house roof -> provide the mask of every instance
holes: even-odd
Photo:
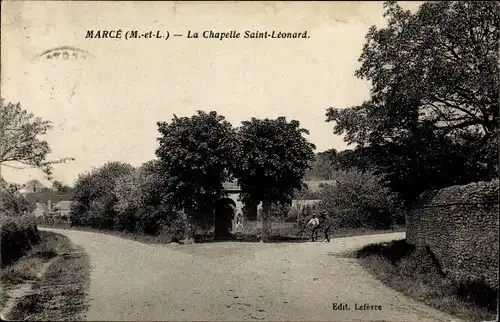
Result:
[[[33,191],[27,188],[23,188],[18,191],[20,194],[24,194],[33,193]]]
[[[59,193],[52,191],[45,191],[43,192],[36,192],[28,193],[24,195],[27,200],[33,205],[36,205],[37,202],[46,204],[50,199],[52,203],[53,204],[57,203],[63,200],[72,200],[73,198],[73,194],[71,193]]]
[[[59,202],[54,206],[54,209],[65,211],[70,211],[71,207],[72,201],[68,200],[63,200]]]

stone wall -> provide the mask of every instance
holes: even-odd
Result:
[[[497,288],[498,284],[499,228],[499,183],[497,179],[491,182],[482,182],[474,183],[463,186],[453,186],[422,196],[422,203],[407,216],[407,242],[421,248],[429,248],[436,257],[444,273],[456,281],[485,278],[488,284]]]

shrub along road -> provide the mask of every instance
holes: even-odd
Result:
[[[270,320],[413,321],[448,321],[457,320],[407,297],[387,287],[367,273],[358,263],[356,259],[343,257],[342,253],[356,249],[368,244],[404,238],[404,233],[373,235],[333,239],[331,243],[289,243],[269,244],[233,242],[186,245],[148,245],[99,233],[51,229],[47,229],[68,236],[75,244],[83,246],[90,256],[91,264],[91,282],[88,296],[90,301],[87,320]],[[337,309],[332,309],[335,302]]]

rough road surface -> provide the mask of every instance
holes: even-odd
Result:
[[[329,243],[290,243],[270,244],[233,242],[189,245],[148,245],[99,233],[50,229],[69,237],[75,244],[82,245],[90,256],[92,267],[87,320],[267,320],[350,321],[453,321],[452,317],[417,302],[385,286],[366,272],[354,259],[342,257],[343,252],[361,247],[366,244],[404,238],[404,233],[364,236],[334,239]],[[361,306],[366,303],[372,305],[380,305],[383,310],[355,310],[355,305]],[[333,303],[346,304],[351,310],[333,310]]]

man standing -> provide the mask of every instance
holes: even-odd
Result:
[[[329,232],[333,224],[333,221],[331,217],[325,212],[324,211],[321,215],[322,221],[322,225],[324,229],[325,239],[328,243],[329,241],[330,243]]]
[[[317,237],[317,233],[319,228],[320,228],[320,223],[318,217],[314,214],[307,224],[306,223],[306,228],[310,226],[312,227],[311,238],[312,241],[315,241]]]

